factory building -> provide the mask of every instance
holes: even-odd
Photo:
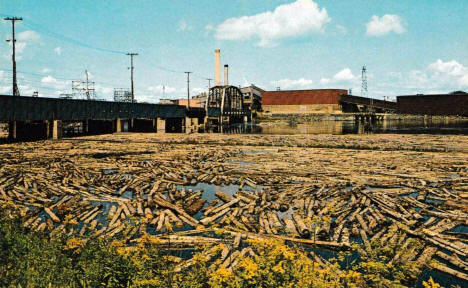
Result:
[[[324,113],[328,113],[332,114],[337,113],[342,113],[342,107],[340,103],[341,95],[347,95],[349,91],[342,89],[315,89],[313,90],[291,90],[265,91],[262,95],[262,109],[264,113],[275,114],[301,114]]]
[[[397,96],[398,113],[403,114],[435,115],[451,115],[468,117],[468,93],[460,91],[449,94],[417,95]]]
[[[262,105],[262,94],[266,91],[252,84],[249,86],[240,88],[241,91],[243,96],[243,103],[244,107],[242,107],[246,110],[249,110],[253,112],[261,111]]]
[[[160,99],[159,104],[172,104],[184,106],[188,107],[188,103],[187,99]],[[193,107],[204,108],[204,104],[206,100],[206,95],[205,98],[197,97],[192,97],[190,101],[190,107]]]

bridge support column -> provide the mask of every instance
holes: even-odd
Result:
[[[8,138],[11,140],[16,140],[17,138],[17,121],[9,121],[9,133]]]
[[[162,118],[157,118],[157,133],[165,133],[166,131],[166,120]]]
[[[157,119],[152,119],[152,128],[153,132],[156,132],[156,134],[158,130],[157,127]]]
[[[128,130],[130,132],[135,132],[135,120],[134,118],[130,118],[129,120],[129,124],[127,125],[129,125]]]
[[[192,127],[191,118],[189,117],[185,117],[185,126],[184,124],[185,128],[185,133],[187,133],[187,134],[192,132],[191,129],[192,131]]]
[[[117,118],[116,121],[116,133],[118,133],[122,132],[122,120],[119,118]]]
[[[60,120],[53,120],[52,138],[55,140],[61,139],[62,138],[63,132],[62,121]]]
[[[53,128],[52,123],[52,121],[48,120],[46,120],[44,121],[45,125],[45,135],[46,139],[50,139],[52,137],[52,133],[51,132]]]

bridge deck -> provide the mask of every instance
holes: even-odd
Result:
[[[125,103],[121,102],[114,102],[87,100],[77,100],[48,98],[26,97],[16,97],[5,95],[0,95],[0,121],[27,121],[50,120],[80,121],[83,120],[111,120],[119,118],[126,119],[132,118],[139,119],[172,118],[182,118],[186,116],[186,110],[185,106],[166,104]]]
[[[387,110],[391,110],[396,111],[397,109],[397,103],[395,102],[381,100],[377,99],[373,99],[364,97],[349,95],[341,95],[340,100],[341,103],[346,103],[359,105],[370,106],[371,104],[371,99],[372,101],[372,107]]]

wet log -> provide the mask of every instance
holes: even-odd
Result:
[[[232,200],[230,196],[227,194],[223,192],[219,191],[217,192],[216,192],[215,196],[219,198],[221,200],[226,203],[228,203]]]
[[[463,279],[464,281],[468,281],[468,275],[464,273],[458,271],[454,269],[448,267],[439,262],[435,261],[431,261],[429,265],[430,265],[430,267],[434,269],[442,272],[460,279]]]
[[[46,207],[45,206],[44,210],[54,222],[58,223],[62,221],[48,208]]]
[[[162,207],[171,209],[172,210],[182,216],[186,219],[188,224],[194,227],[199,223],[199,221],[189,215],[181,208],[177,206],[172,204],[169,202],[158,197],[154,197],[153,201],[158,205]]]
[[[190,215],[192,216],[199,212],[203,207],[206,202],[206,200],[202,199],[198,199],[194,200],[189,203],[184,207],[186,212]]]
[[[298,233],[295,225],[293,220],[292,220],[288,218],[284,218],[283,220],[285,224],[286,230],[288,233],[294,236],[299,235],[299,233]]]
[[[439,257],[443,259],[456,267],[465,271],[465,273],[468,273],[468,263],[460,259],[456,254],[448,255],[445,253],[441,251],[437,251],[436,254]]]
[[[310,230],[305,224],[300,216],[295,213],[294,212],[292,216],[296,226],[297,230],[301,236],[301,237],[305,238],[309,238],[310,236]]]

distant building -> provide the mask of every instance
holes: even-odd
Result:
[[[425,95],[421,94],[415,95],[397,96],[398,113],[405,114],[434,115],[455,115],[468,117],[468,94],[462,91],[456,91],[449,94],[441,94]]]
[[[252,85],[240,89],[243,95],[243,101],[244,109],[247,109],[254,112],[258,111],[262,111],[262,94],[266,91],[262,89],[252,84]]]
[[[325,113],[342,113],[341,101],[341,95],[347,95],[349,91],[341,89],[315,89],[313,90],[288,90],[268,91],[262,92],[262,108],[263,112],[273,114],[302,114]]]
[[[175,104],[175,102],[173,102],[177,100],[173,99],[160,99],[159,102],[159,104]]]
[[[159,103],[162,104],[172,104],[184,106],[188,107],[188,103],[187,99],[160,99]],[[190,100],[190,107],[196,107],[203,108],[206,101],[206,95],[204,99],[203,97],[195,98],[198,96],[196,96],[191,99]]]

